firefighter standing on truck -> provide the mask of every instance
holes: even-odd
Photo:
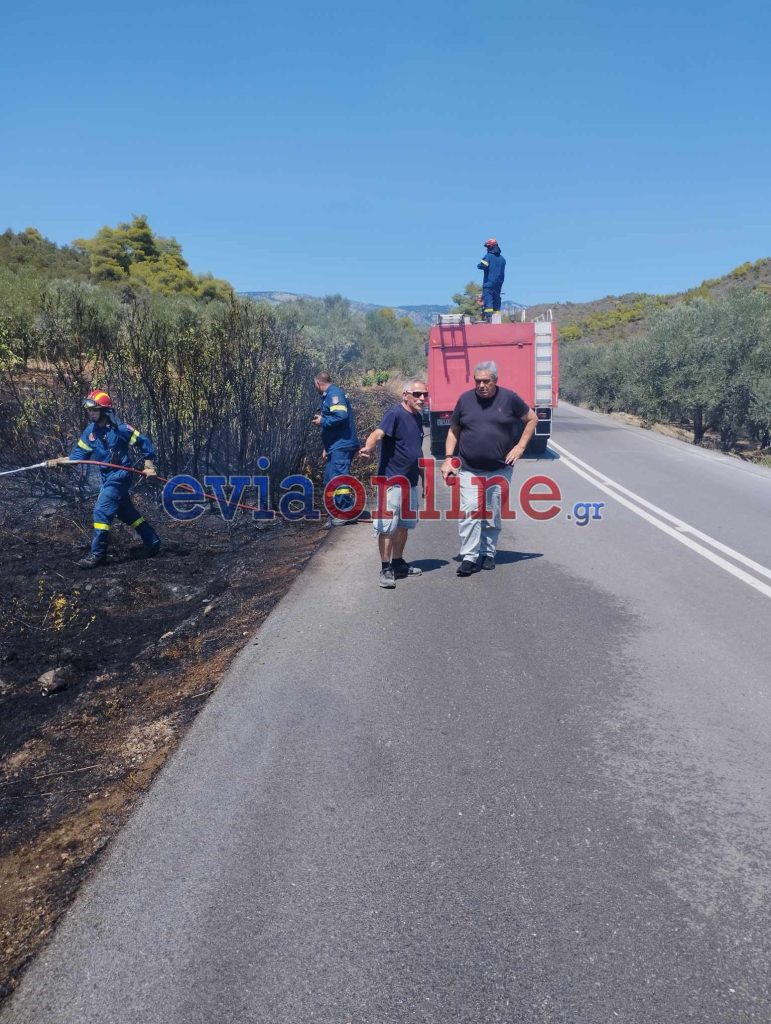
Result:
[[[314,380],[316,390],[323,396],[319,411],[313,418],[313,423],[321,428],[321,435],[326,461],[323,482],[325,488],[336,477],[349,474],[353,455],[360,447],[360,442],[357,438],[353,411],[345,392],[337,385],[332,384],[330,374],[321,371]],[[354,491],[349,485],[343,483],[333,489],[333,502],[340,511],[350,510],[354,505]],[[335,525],[345,521],[331,517],[328,525]]]
[[[482,299],[483,319],[491,323],[493,313],[501,312],[501,292],[505,274],[506,261],[495,238],[490,238],[485,242],[486,254],[476,267],[484,271]]]
[[[116,415],[109,394],[100,390],[92,390],[82,404],[90,420],[69,456],[48,460],[47,464],[49,468],[68,463],[93,461],[111,463],[112,467],[100,466],[102,485],[94,508],[93,531],[90,553],[76,563],[83,569],[91,569],[105,563],[110,530],[115,516],[136,530],[143,544],[132,553],[132,557],[154,557],[161,549],[161,540],[151,525],[135,508],[129,497],[133,475],[128,469],[114,468],[123,466],[133,468],[134,462],[129,449],[135,445],[144,459],[144,476],[151,477],[157,475],[154,464],[155,450],[151,441],[132,426],[121,421]]]

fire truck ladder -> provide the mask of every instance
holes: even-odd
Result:
[[[449,381],[449,374],[447,366],[447,359],[464,359],[466,376],[470,376],[470,365],[466,340],[465,324],[462,315],[450,314],[444,314],[439,317],[440,346],[443,354],[445,378]],[[451,343],[445,344],[445,331],[450,333],[450,341],[454,340],[454,333],[460,329],[463,344],[457,345]]]
[[[551,318],[535,321],[535,398],[536,406],[551,406],[552,402],[553,367],[553,339]]]

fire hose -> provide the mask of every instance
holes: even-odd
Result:
[[[61,466],[99,466],[127,471],[146,478],[157,480],[165,484],[169,482],[168,478],[158,475],[148,476],[145,472],[134,467],[89,459],[87,460],[64,461],[57,464]],[[0,472],[0,476],[9,475],[47,467],[50,459],[42,462],[28,466]],[[247,511],[260,512],[265,511],[257,507],[240,503],[236,503],[233,507]],[[196,494],[195,489],[189,485],[180,483],[179,487],[183,490],[191,491]],[[219,502],[217,496],[204,493],[203,497],[210,501]]]
[[[0,472],[0,476],[9,475],[24,472],[34,469],[47,467],[47,461],[28,466],[5,471]]]

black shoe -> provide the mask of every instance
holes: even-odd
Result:
[[[480,565],[480,569],[485,570],[495,570],[495,560],[494,556],[487,555],[482,558]]]
[[[396,580],[418,577],[422,575],[422,569],[411,565],[402,559],[392,561],[393,570]]]
[[[157,556],[161,549],[161,543],[160,541],[150,546],[143,545],[135,548],[130,551],[129,556],[132,560],[148,559]]]
[[[389,565],[381,569],[379,576],[379,586],[383,588],[390,589],[396,588],[394,569]]]
[[[467,577],[477,572],[479,568],[476,562],[469,559],[464,559],[456,571],[456,575],[462,577]]]
[[[88,570],[96,568],[98,566],[105,564],[106,560],[105,556],[90,552],[85,556],[76,562],[80,568]]]

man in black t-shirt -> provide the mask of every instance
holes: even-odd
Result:
[[[460,459],[461,512],[465,515],[459,522],[461,564],[457,571],[458,576],[466,577],[481,569],[494,569],[496,548],[501,526],[501,483],[485,483],[486,507],[492,513],[489,519],[476,519],[471,516],[479,509],[481,486],[475,480],[511,482],[513,466],[524,453],[537,424],[537,416],[516,393],[497,384],[498,374],[496,364],[490,361],[478,364],[474,370],[475,389],[462,394],[456,403],[446,441],[446,457],[441,469],[444,480],[457,473],[455,457]],[[517,441],[521,422],[525,426]]]
[[[370,457],[377,443],[381,443],[378,476],[385,477],[388,482],[385,488],[378,488],[378,503],[384,506],[376,511],[373,523],[377,535],[381,560],[381,570],[378,582],[381,587],[389,589],[395,588],[396,580],[421,576],[420,568],[407,564],[403,557],[408,531],[417,525],[418,501],[418,483],[423,480],[419,460],[422,454],[423,429],[421,412],[428,394],[425,382],[415,378],[404,383],[401,404],[394,405],[386,412],[379,426],[369,436],[359,453],[363,457]],[[390,516],[381,513],[390,512]]]

